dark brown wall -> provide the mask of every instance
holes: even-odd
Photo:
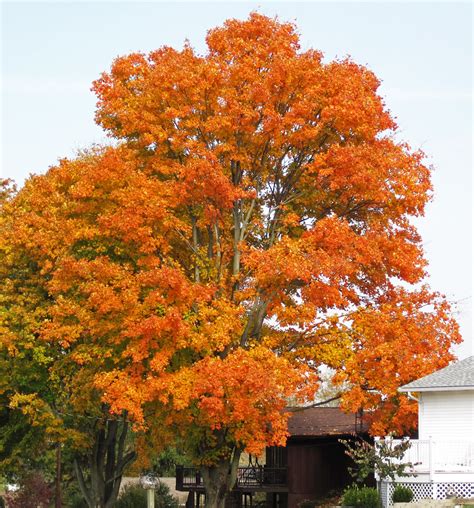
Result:
[[[348,471],[349,459],[344,452],[344,447],[335,438],[317,441],[289,441],[287,446],[288,460],[288,508],[296,508],[299,503],[304,500],[314,500],[325,497],[331,490],[341,490],[346,486],[350,484],[352,480]]]
[[[287,453],[287,447],[272,446],[266,448],[265,459],[265,464],[270,467],[287,467],[288,462]]]

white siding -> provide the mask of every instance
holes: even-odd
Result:
[[[419,439],[429,439],[430,435],[434,440],[457,441],[467,440],[470,441],[474,440],[474,391],[470,390],[463,391],[419,392]]]

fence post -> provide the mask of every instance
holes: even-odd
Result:
[[[434,448],[435,444],[433,440],[432,441],[432,436],[429,436],[429,477],[430,481],[433,481],[434,474],[435,470],[434,463]]]

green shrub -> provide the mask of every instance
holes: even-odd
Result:
[[[124,489],[115,505],[116,508],[147,508],[147,491],[140,486],[136,485],[130,485]],[[168,486],[162,483],[160,483],[158,488],[155,491],[155,508],[178,508],[178,501],[170,494]]]
[[[364,487],[352,486],[347,489],[344,492],[342,500],[342,506],[352,506],[358,508],[379,508],[381,505],[378,493],[376,489],[369,487]]]
[[[88,508],[87,502],[86,502],[81,494],[77,493],[74,493],[70,495],[66,501],[66,506],[69,508]]]
[[[413,493],[411,489],[407,487],[404,487],[399,485],[395,487],[392,497],[393,502],[396,503],[407,502],[411,502],[413,498]]]
[[[145,508],[147,505],[147,494],[145,490],[139,486],[133,485],[125,487],[125,488],[116,503],[116,508]]]
[[[63,504],[65,508],[89,508],[83,496],[76,481],[72,480],[63,484],[62,493],[62,498]]]

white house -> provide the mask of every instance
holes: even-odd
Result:
[[[399,390],[416,399],[419,405],[418,424],[419,439],[411,440],[411,447],[405,454],[403,462],[412,462],[416,476],[397,478],[395,482],[385,480],[381,482],[381,490],[384,506],[391,505],[391,495],[396,484],[410,487],[414,494],[414,500],[425,499],[443,499],[452,494],[465,498],[474,498],[474,355],[447,367],[403,386]]]

